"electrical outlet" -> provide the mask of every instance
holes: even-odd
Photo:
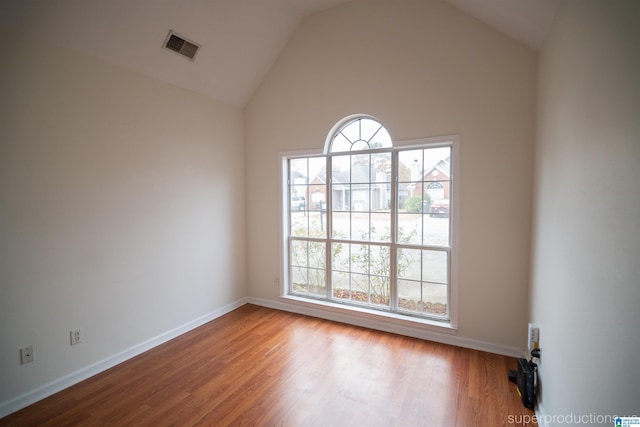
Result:
[[[528,348],[530,352],[535,349],[539,348],[540,333],[540,329],[537,324],[529,323],[528,328]]]
[[[82,331],[79,329],[75,330],[70,331],[70,345],[74,345],[78,344],[82,342]]]
[[[21,364],[25,364],[34,361],[34,354],[33,345],[30,345],[21,349],[20,348],[20,352]]]

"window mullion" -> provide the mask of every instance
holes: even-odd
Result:
[[[397,190],[398,174],[399,167],[397,150],[392,150],[391,155],[392,156],[391,163],[391,201],[391,231],[390,235],[391,239],[390,246],[390,306],[391,310],[395,312],[397,309],[397,295],[398,297],[397,288],[397,226],[398,204]]]
[[[333,248],[332,237],[333,233],[332,228],[333,224],[332,211],[332,196],[333,192],[332,185],[332,159],[329,154],[326,159],[325,201],[326,205],[325,209],[326,227],[326,246],[325,253],[326,257],[325,266],[326,299],[331,300],[333,293],[333,282],[332,273],[333,269],[332,265],[333,253]]]

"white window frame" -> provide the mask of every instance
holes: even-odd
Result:
[[[451,206],[449,222],[450,251],[448,302],[449,320],[444,321],[392,312],[381,311],[360,306],[353,306],[328,300],[310,298],[289,294],[289,229],[290,225],[288,183],[289,178],[288,161],[294,158],[323,157],[328,155],[332,138],[339,128],[352,119],[366,116],[350,116],[336,124],[329,133],[323,150],[282,151],[278,154],[280,178],[279,210],[280,228],[279,251],[280,255],[279,292],[280,299],[287,304],[292,304],[305,312],[304,307],[313,310],[325,310],[332,313],[352,315],[377,321],[390,322],[400,325],[425,327],[432,330],[453,334],[457,331],[458,311],[458,254],[460,197],[460,175],[459,171],[460,153],[460,135],[451,135],[405,140],[394,140],[391,150],[395,152],[406,149],[431,148],[442,146],[451,146],[451,165],[450,202]],[[327,237],[327,254],[330,250],[331,238]],[[392,186],[396,185],[397,177],[395,177]],[[328,268],[327,275],[331,278],[331,272]],[[393,194],[395,199],[392,203],[396,203],[397,195]],[[392,221],[394,226],[397,220],[393,217]],[[393,154],[393,159],[398,154]],[[394,288],[392,294],[396,293]]]

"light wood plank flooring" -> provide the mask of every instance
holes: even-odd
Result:
[[[533,412],[523,407],[513,384],[508,381],[508,370],[516,367],[516,359],[342,324],[246,304],[234,311],[143,354],[0,420],[0,426],[193,426],[220,426],[235,425],[258,426],[482,426],[522,426],[521,415],[532,417]]]

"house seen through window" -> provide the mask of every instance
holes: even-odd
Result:
[[[290,295],[445,321],[451,320],[451,297],[452,225],[450,219],[455,206],[451,203],[453,142],[444,140],[417,141],[395,146],[387,129],[370,116],[349,118],[332,134],[323,155],[287,156],[286,163],[288,208],[285,220],[286,246],[285,250],[286,292]]]

